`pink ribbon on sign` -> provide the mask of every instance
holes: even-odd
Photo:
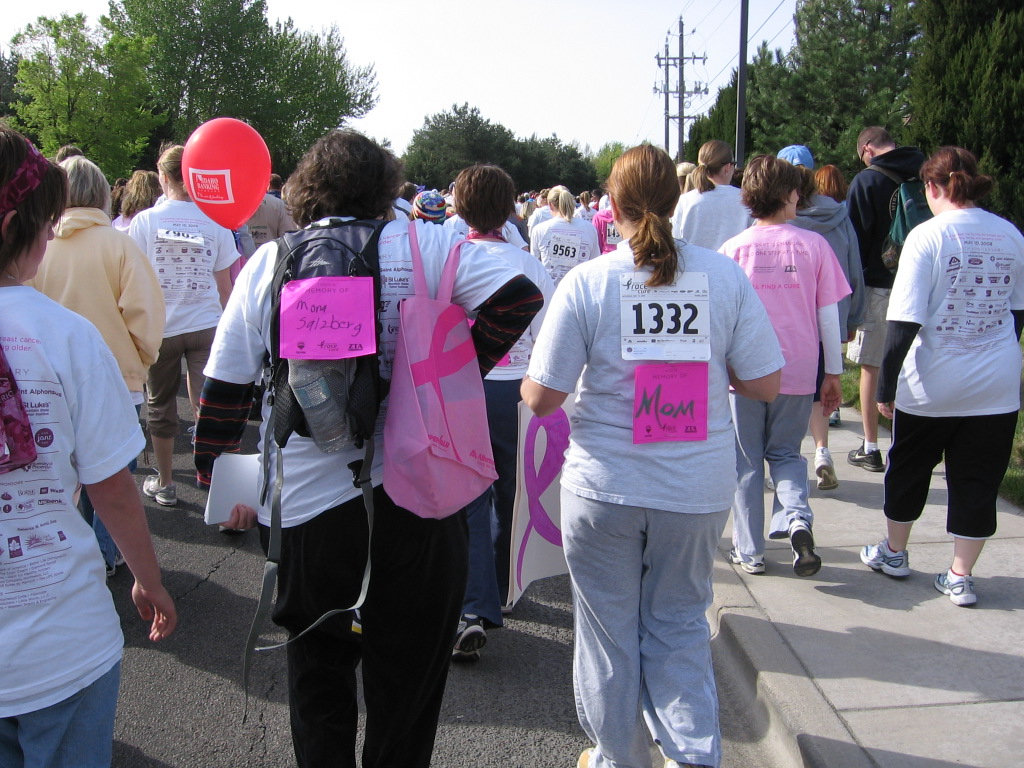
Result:
[[[415,387],[430,384],[440,404],[446,430],[450,433],[448,426],[447,404],[441,390],[441,379],[456,373],[477,357],[475,347],[470,337],[450,350],[445,350],[445,345],[450,332],[466,321],[465,311],[457,305],[451,305],[439,315],[433,330],[428,357],[409,366]],[[457,449],[452,440],[452,449],[457,460],[461,462]]]
[[[522,587],[522,572],[526,548],[532,531],[536,531],[542,538],[558,547],[562,546],[561,531],[544,508],[541,497],[554,480],[558,477],[564,462],[564,454],[569,445],[570,424],[565,411],[560,408],[544,418],[533,417],[528,426],[524,445],[523,478],[528,503],[529,517],[517,558],[517,584]],[[542,427],[546,431],[547,441],[539,470],[535,468],[535,454],[537,434]]]

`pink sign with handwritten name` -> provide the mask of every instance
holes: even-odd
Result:
[[[332,360],[354,357],[376,353],[376,344],[373,277],[317,277],[290,281],[282,287],[280,307],[280,357],[288,359]]]
[[[708,403],[708,364],[704,362],[641,364],[635,370],[635,381],[633,431],[633,444],[670,441],[703,441],[707,439]]]

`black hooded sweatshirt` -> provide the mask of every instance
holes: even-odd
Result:
[[[890,227],[898,185],[884,174],[866,168],[855,176],[849,190],[848,202],[850,218],[858,238],[865,286],[891,289],[895,277],[884,265],[881,258],[882,249]],[[874,158],[870,164],[892,171],[905,180],[916,178],[926,158],[918,148],[906,146],[896,148]]]

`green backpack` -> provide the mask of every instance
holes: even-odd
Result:
[[[884,265],[892,272],[896,273],[903,246],[910,231],[916,226],[933,217],[925,196],[923,182],[916,177],[905,179],[887,169],[872,165],[868,169],[880,172],[898,185],[890,200],[889,209],[891,222],[888,234],[884,242],[881,256]]]

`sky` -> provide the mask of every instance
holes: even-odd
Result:
[[[431,5],[405,0],[379,3],[315,0],[267,0],[270,21],[290,16],[299,28],[317,30],[337,24],[352,64],[375,66],[379,103],[368,115],[349,124],[378,140],[387,139],[399,156],[427,117],[467,102],[489,120],[503,125],[519,137],[553,135],[595,152],[606,142],[618,141],[630,146],[645,140],[664,145],[664,96],[653,89],[663,83],[664,71],[655,60],[668,38],[670,56],[678,56],[678,18],[683,17],[684,56],[708,57],[703,61],[684,63],[685,90],[708,89],[708,94],[691,97],[686,115],[705,114],[738,63],[741,0],[655,0],[566,2],[449,0]],[[748,62],[762,41],[786,51],[793,43],[794,0],[749,0]],[[8,3],[0,17],[0,42],[7,53],[12,35],[40,15],[82,12],[92,21],[107,11],[107,0],[36,0],[30,3]],[[677,129],[672,122],[670,151],[675,154]],[[677,89],[677,70],[671,69],[670,89]],[[673,95],[669,107],[676,113],[676,101]]]

